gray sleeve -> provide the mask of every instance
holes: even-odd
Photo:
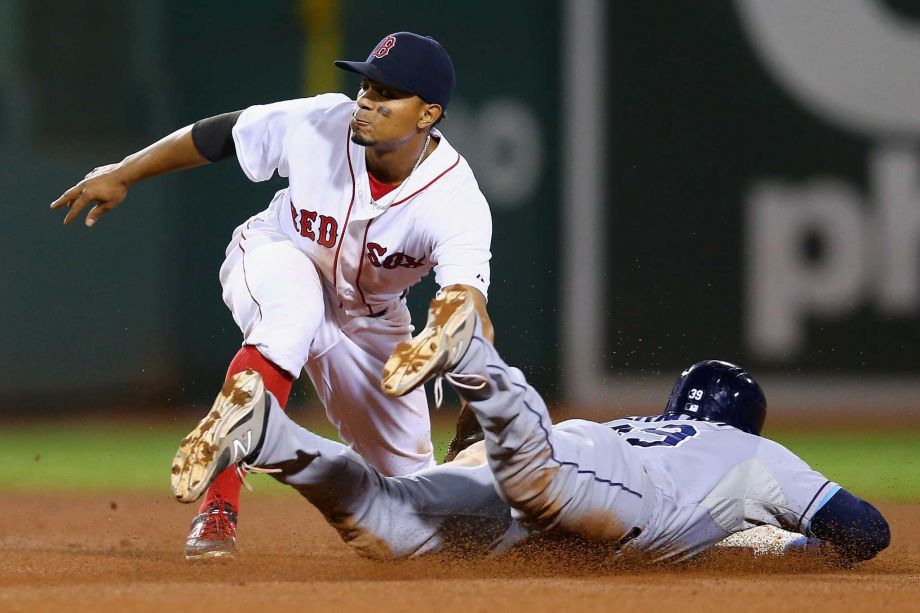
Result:
[[[758,453],[758,460],[765,466],[772,477],[773,484],[764,484],[764,509],[773,514],[776,522],[766,522],[787,530],[807,534],[812,518],[833,495],[839,490],[840,486],[815,470],[793,453],[781,445],[772,441],[765,440]]]

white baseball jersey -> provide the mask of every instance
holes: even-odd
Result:
[[[244,172],[253,181],[266,181],[276,172],[289,180],[289,187],[278,192],[265,213],[258,216],[273,224],[313,261],[322,276],[334,289],[339,302],[349,315],[373,315],[385,309],[433,268],[440,287],[464,283],[488,295],[491,225],[489,208],[467,163],[436,129],[431,132],[440,144],[398,189],[382,199],[384,203],[394,200],[385,211],[370,205],[371,198],[364,147],[351,142],[350,122],[355,102],[340,93],[250,107],[243,112],[233,130],[237,157]]]
[[[398,399],[385,396],[380,388],[380,372],[397,344],[409,340],[412,328],[404,291],[433,268],[439,285],[466,284],[488,293],[491,223],[489,209],[466,162],[436,130],[437,147],[400,186],[380,200],[392,204],[384,209],[371,206],[364,147],[351,142],[350,122],[356,102],[338,93],[247,108],[232,129],[237,158],[245,174],[254,181],[268,180],[275,172],[288,179],[288,187],[277,192],[269,207],[240,225],[231,239],[220,275],[223,297],[243,335],[243,344],[256,347],[262,355],[296,378],[305,368],[339,435],[376,468],[388,475],[408,474],[434,464],[427,401],[422,388]]]

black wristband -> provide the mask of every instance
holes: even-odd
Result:
[[[232,134],[232,130],[243,111],[237,111],[222,114],[200,120],[193,125],[191,134],[194,145],[201,155],[210,161],[215,162],[234,156],[236,152]]]

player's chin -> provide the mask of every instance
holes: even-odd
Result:
[[[361,133],[357,131],[353,131],[351,137],[351,141],[359,145],[367,147],[371,147],[376,145],[376,141],[369,136]]]

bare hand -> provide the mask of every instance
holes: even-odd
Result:
[[[120,164],[112,164],[96,168],[92,171],[79,183],[62,194],[58,199],[51,203],[50,208],[55,209],[67,206],[69,210],[62,223],[66,225],[72,222],[82,210],[92,203],[96,203],[86,216],[85,223],[87,227],[92,227],[101,216],[121,203],[127,195],[129,185],[119,172]]]

